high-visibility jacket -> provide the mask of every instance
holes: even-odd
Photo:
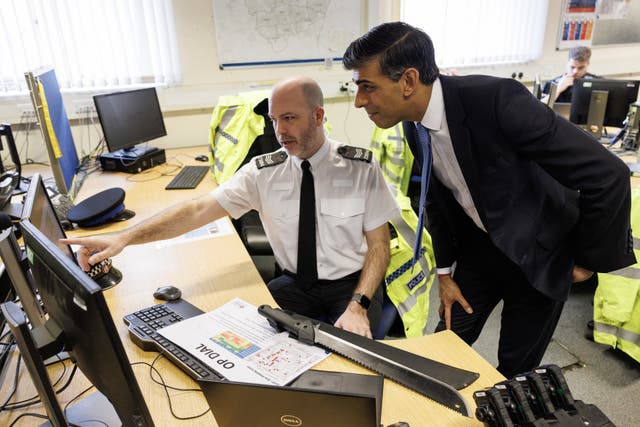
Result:
[[[212,114],[209,135],[213,175],[219,185],[229,179],[241,165],[256,137],[263,134],[265,125],[264,116],[254,113],[255,106],[269,96],[269,91],[257,91],[235,96],[221,96]]]
[[[398,236],[392,239],[389,265],[385,277],[386,293],[395,306],[402,320],[406,337],[412,337],[427,334],[426,326],[429,309],[429,293],[435,277],[435,259],[430,235],[424,230],[422,240],[422,255],[416,265],[411,268],[418,219],[406,194],[408,188],[413,162],[413,156],[405,140],[402,125],[400,124],[386,130],[375,127],[370,148],[378,160],[385,178],[393,191],[400,209],[401,216],[390,221]]]
[[[265,125],[265,118],[260,114],[254,113],[254,108],[260,103],[269,97],[270,91],[261,91],[243,92],[233,96],[221,96],[212,114],[209,133],[209,140],[212,164],[212,172],[218,184],[223,183],[231,177],[244,162],[250,149],[256,138],[264,133]],[[326,117],[323,124],[327,132],[331,130],[331,126]]]
[[[405,139],[402,124],[400,123],[390,129],[382,129],[375,126],[370,148],[377,158],[387,182],[398,188],[402,194],[406,195],[411,176],[414,157]]]
[[[640,188],[635,188],[632,193],[631,221],[634,252],[638,262],[631,266],[608,273],[598,273],[598,285],[594,298],[594,340],[599,343],[606,344],[619,349],[640,363]]]
[[[385,275],[385,285],[387,295],[396,308],[402,320],[406,337],[417,337],[427,333],[426,327],[429,310],[429,293],[435,277],[435,261],[430,234],[424,232],[422,236],[422,254],[412,269],[411,264],[413,257],[413,245],[415,241],[418,218],[412,208],[408,197],[398,193],[395,198],[400,208],[401,218],[393,218],[390,222],[397,234],[391,239],[390,260]]]

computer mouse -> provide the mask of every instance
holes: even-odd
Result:
[[[167,301],[171,301],[179,299],[181,296],[181,291],[177,287],[169,285],[165,285],[167,286],[162,286],[157,288],[153,294],[154,298]]]
[[[199,155],[195,157],[195,160],[198,161],[202,162],[206,162],[208,161],[208,157],[205,155]]]

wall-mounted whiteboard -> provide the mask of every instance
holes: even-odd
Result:
[[[324,61],[328,59],[339,60],[350,42],[362,35],[361,20],[361,0],[213,0],[215,28],[218,52],[218,62],[220,67],[306,63]]]

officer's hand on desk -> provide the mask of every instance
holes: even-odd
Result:
[[[361,305],[354,301],[351,301],[344,312],[335,323],[334,326],[369,338],[372,338],[369,321],[367,316],[367,312]]]
[[[121,252],[126,245],[125,239],[118,234],[105,235],[77,238],[70,238],[60,239],[60,243],[71,245],[79,245],[83,246],[77,252],[78,263],[84,271],[89,271],[91,265],[94,265],[106,259],[114,256]]]
[[[594,272],[586,269],[579,266],[574,266],[572,274],[572,281],[573,283],[577,283],[585,281],[589,279],[594,273]]]
[[[438,277],[440,301],[439,312],[440,318],[444,317],[446,328],[451,330],[451,311],[452,307],[456,302],[460,304],[465,311],[469,314],[474,313],[472,308],[463,296],[457,284],[450,275],[439,275]]]

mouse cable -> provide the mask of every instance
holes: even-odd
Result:
[[[171,414],[175,419],[182,420],[188,420],[200,418],[210,412],[210,408],[197,415],[183,417],[176,414],[173,408],[171,397],[169,393],[169,389],[179,391],[203,392],[199,389],[187,388],[181,388],[168,385],[164,380],[160,372],[155,366],[156,362],[165,355],[161,351],[151,363],[145,362],[135,362],[130,365],[143,365],[149,367],[149,375],[152,381],[162,386],[166,396]],[[154,373],[157,375],[158,379],[154,378]]]

